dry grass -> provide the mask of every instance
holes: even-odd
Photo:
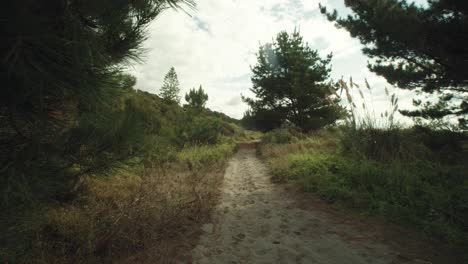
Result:
[[[206,219],[219,193],[225,162],[217,162],[202,169],[190,170],[179,164],[167,170],[147,169],[140,176],[126,173],[114,177],[98,178],[90,177],[84,181],[85,193],[80,200],[71,205],[55,207],[47,212],[48,223],[42,236],[38,238],[37,249],[41,256],[36,260],[40,263],[80,263],[125,262],[137,259],[139,264],[148,259],[161,263],[170,263],[180,244],[174,243],[175,240],[181,241]]]

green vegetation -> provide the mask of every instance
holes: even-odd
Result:
[[[265,144],[271,143],[278,144],[294,143],[298,141],[302,136],[302,134],[298,131],[294,129],[290,128],[278,128],[280,129],[275,129],[265,133],[261,139],[261,142]]]
[[[343,116],[344,112],[333,92],[335,88],[328,81],[330,70],[331,54],[322,60],[316,50],[312,50],[304,41],[298,30],[292,33],[282,32],[278,34],[274,42],[266,44],[260,47],[257,57],[257,63],[252,69],[253,75],[252,80],[253,86],[250,90],[255,94],[256,99],[242,97],[251,109],[243,117],[243,123],[246,127],[250,127],[265,131],[279,127],[285,123],[291,123],[302,130],[317,129],[334,122]]]
[[[208,96],[204,91],[201,85],[200,85],[198,90],[194,89],[196,88],[190,89],[190,91],[185,95],[185,99],[187,102],[189,107],[196,108],[204,108],[208,100]]]
[[[193,1],[164,0],[144,1],[53,1],[43,2],[17,1],[9,3],[1,12],[2,21],[1,30],[8,37],[0,49],[2,60],[0,77],[5,88],[0,101],[0,183],[2,216],[0,220],[0,263],[91,263],[114,262],[155,247],[151,252],[156,257],[163,260],[165,241],[178,235],[183,236],[189,225],[199,225],[212,206],[217,193],[227,158],[235,150],[235,140],[246,135],[234,119],[207,109],[184,109],[178,105],[178,83],[174,68],[169,72],[162,90],[164,99],[150,93],[133,90],[137,79],[125,73],[125,66],[139,57],[147,25],[165,9],[194,6]]]
[[[428,120],[459,117],[459,127],[466,130],[468,109],[467,85],[468,81],[466,70],[468,66],[468,51],[466,47],[468,43],[468,9],[465,2],[453,0],[438,0],[428,1],[428,6],[420,6],[405,0],[371,0],[367,1],[355,0],[348,0],[344,2],[353,14],[343,18],[339,18],[336,10],[332,13],[328,13],[325,7],[321,7],[322,12],[339,27],[347,30],[364,45],[363,52],[371,58],[375,58],[369,65],[369,69],[379,75],[385,77],[388,82],[402,88],[435,95],[439,100],[435,102],[418,100],[412,101],[420,109],[413,111],[400,111],[405,115]]]
[[[34,1],[19,0],[6,2],[0,12],[0,29],[5,39],[0,47],[2,95],[0,99],[0,207],[0,263],[104,263],[117,262],[145,252],[161,262],[171,257],[170,239],[183,239],[190,228],[201,224],[215,203],[227,159],[235,150],[236,142],[258,140],[262,132],[244,130],[239,125],[265,132],[259,152],[267,159],[275,181],[295,183],[306,191],[316,192],[329,202],[340,201],[399,222],[411,224],[454,243],[468,243],[468,185],[466,117],[467,111],[467,6],[455,0],[429,1],[428,7],[421,7],[398,0],[345,1],[355,15],[343,19],[321,8],[328,18],[347,30],[365,45],[364,53],[375,59],[369,68],[401,88],[437,95],[439,102],[414,101],[420,110],[399,112],[412,117],[437,120],[458,118],[458,127],[417,122],[415,126],[403,128],[395,119],[398,109],[398,98],[386,92],[390,100],[389,109],[379,117],[369,110],[361,88],[351,80],[333,82],[329,79],[331,55],[323,58],[305,42],[298,31],[279,33],[274,41],[260,47],[252,76],[254,99],[242,97],[250,107],[241,122],[225,115],[205,108],[208,96],[202,88],[190,90],[185,96],[188,105],[180,106],[180,88],[175,68],[171,68],[165,77],[159,96],[135,90],[136,78],[126,73],[127,65],[140,58],[148,24],[168,8],[194,8],[193,0],[168,0]],[[351,95],[356,88],[364,101],[362,108]],[[340,97],[344,92],[347,102]]]
[[[385,113],[377,117],[365,102],[367,101],[363,90],[350,79],[349,84],[341,80],[337,82],[338,92],[346,95],[349,112],[349,117],[343,124],[307,133],[301,133],[293,128],[284,128],[270,131],[264,135],[259,152],[267,161],[276,182],[284,182],[296,184],[305,191],[316,193],[329,202],[340,202],[366,211],[372,214],[384,216],[393,221],[415,226],[428,233],[445,239],[453,243],[468,243],[468,206],[468,177],[468,167],[466,163],[466,144],[468,137],[466,133],[420,126],[405,128],[394,120],[398,107],[398,98],[386,90],[390,103]],[[358,90],[363,105],[358,107],[358,98],[352,98],[352,89]],[[372,94],[372,89],[366,80],[367,91]]]
[[[468,186],[466,156],[466,149],[464,153],[461,144],[467,140],[466,135],[448,131],[433,131],[421,128],[387,130],[374,128],[352,129],[348,127],[342,127],[330,130],[324,130],[304,136],[304,139],[289,144],[263,143],[260,152],[267,160],[273,174],[274,180],[280,182],[290,182],[296,184],[306,191],[316,192],[324,199],[331,202],[340,201],[354,207],[362,208],[373,214],[383,215],[394,221],[414,225],[425,231],[445,238],[452,242],[468,242],[467,222],[468,216]]]
[[[162,87],[161,86],[160,92],[159,94],[162,99],[169,103],[174,103],[179,104],[180,102],[180,94],[179,96],[180,90],[179,83],[176,71],[175,71],[174,67],[171,67],[168,73],[165,75]]]
[[[325,101],[330,94],[337,100],[343,95],[342,103],[347,109],[347,116],[339,115],[329,121],[344,117],[340,122],[318,122],[312,119],[313,125],[304,126],[304,122],[295,122],[293,115],[282,118],[280,106],[287,106],[295,96],[286,96],[289,87],[274,72],[263,69],[275,69],[275,65],[285,65],[279,52],[281,45],[261,47],[258,65],[254,68],[253,91],[259,97],[259,101],[246,100],[251,107],[242,120],[244,125],[269,130],[264,136],[259,152],[266,160],[272,172],[274,181],[293,183],[305,190],[316,193],[329,202],[340,202],[401,223],[415,226],[429,234],[437,236],[453,243],[468,245],[468,182],[466,117],[467,111],[466,89],[467,85],[466,60],[467,10],[466,5],[450,0],[429,1],[427,6],[419,6],[403,0],[369,1],[344,1],[353,14],[339,19],[337,12],[329,13],[324,6],[320,10],[338,27],[346,29],[364,45],[364,53],[373,59],[368,68],[398,87],[432,95],[426,102],[414,100],[419,109],[412,111],[399,111],[398,97],[384,89],[390,103],[384,113],[376,113],[369,106],[365,93],[372,95],[372,89],[366,80],[366,89],[362,89],[350,79],[349,83],[342,80],[330,84],[330,93],[315,94],[316,99]],[[293,81],[289,80],[287,84],[295,83],[294,90],[308,91],[307,76],[297,75]],[[416,118],[413,126],[403,126],[396,119],[397,112]],[[278,67],[279,76],[287,76],[288,67]],[[292,66],[303,60],[289,56]],[[457,126],[453,125],[455,117],[459,121]],[[310,117],[301,113],[302,120]],[[294,127],[300,127],[303,133],[298,132]],[[352,98],[358,92],[361,98]],[[266,107],[256,107],[264,102]]]
[[[38,262],[58,262],[63,263],[75,262],[97,263],[116,260],[159,245],[187,226],[188,219],[203,219],[213,204],[219,188],[227,158],[234,152],[236,139],[246,134],[231,119],[208,110],[192,111],[166,101],[153,94],[137,91],[127,87],[119,90],[120,94],[112,97],[112,105],[104,107],[97,118],[94,114],[85,114],[86,120],[73,130],[82,148],[88,128],[92,132],[94,147],[98,148],[109,143],[114,151],[107,150],[103,153],[89,156],[87,148],[83,150],[91,169],[82,172],[76,164],[70,170],[78,175],[72,185],[66,179],[54,178],[40,184],[36,190],[29,190],[36,200],[27,201],[24,193],[15,193],[18,200],[2,206],[5,214],[1,224],[2,247],[0,253],[0,259],[11,262],[30,262],[33,258]],[[50,167],[35,166],[36,174],[50,173]],[[131,76],[122,75],[122,83],[134,85]],[[22,180],[23,188],[37,183]],[[154,256],[160,258],[165,252],[153,251]],[[102,122],[113,122],[114,131],[109,131],[110,125]]]

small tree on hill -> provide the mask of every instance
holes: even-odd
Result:
[[[249,118],[255,120],[259,129],[268,130],[279,126],[285,122],[290,122],[303,130],[317,129],[334,122],[343,115],[343,109],[338,104],[338,99],[332,96],[330,91],[331,85],[326,81],[329,77],[331,54],[324,59],[320,58],[316,50],[312,50],[303,39],[296,29],[291,35],[286,32],[279,33],[274,42],[261,46],[257,55],[257,64],[252,68],[253,74],[251,91],[256,95],[256,99],[242,97],[244,101],[250,106]]]
[[[201,85],[200,85],[198,89],[192,88],[189,92],[185,94],[185,99],[190,107],[197,108],[204,108],[208,99],[208,94],[205,93]]]
[[[162,99],[168,102],[173,103],[177,103],[177,105],[180,101],[180,95],[179,97],[180,90],[179,83],[176,71],[175,71],[174,67],[171,67],[171,68],[164,78],[164,81],[159,94]]]

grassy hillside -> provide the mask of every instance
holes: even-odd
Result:
[[[161,258],[172,250],[160,246],[173,237],[183,237],[188,226],[202,223],[215,200],[227,158],[233,153],[236,141],[249,136],[230,117],[204,109],[189,109],[165,102],[155,95],[125,87],[105,99],[107,104],[101,104],[99,111],[92,109],[82,111],[70,121],[70,125],[63,134],[68,134],[63,147],[69,152],[72,142],[82,155],[64,169],[63,178],[57,177],[52,169],[63,165],[65,161],[55,152],[43,150],[42,155],[58,155],[46,165],[32,158],[29,165],[17,168],[16,173],[21,170],[25,175],[31,173],[54,176],[42,178],[26,177],[21,183],[23,190],[15,189],[15,185],[1,185],[5,193],[11,193],[22,202],[22,207],[16,202],[2,204],[1,229],[0,259],[3,262],[74,263],[80,262],[93,263],[112,262],[152,248],[161,249],[151,251],[154,257]],[[77,175],[71,181],[68,175]]]

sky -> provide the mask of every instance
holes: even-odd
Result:
[[[255,97],[250,91],[251,85],[251,68],[256,62],[256,54],[260,45],[271,42],[280,31],[292,32],[297,27],[311,48],[318,50],[321,55],[333,53],[331,78],[336,80],[342,77],[348,81],[351,76],[354,82],[365,88],[363,79],[367,79],[372,89],[372,94],[364,88],[366,106],[378,115],[391,107],[385,92],[385,88],[399,97],[399,106],[403,109],[411,107],[411,102],[414,95],[410,92],[393,88],[384,79],[368,71],[367,66],[368,59],[361,51],[362,46],[358,40],[352,38],[347,31],[337,28],[322,15],[318,9],[319,2],[331,9],[337,9],[340,14],[348,13],[341,0],[197,0],[197,10],[167,10],[152,22],[148,29],[148,38],[144,44],[145,53],[142,63],[136,65],[130,70],[137,78],[136,89],[158,94],[165,75],[171,67],[175,67],[180,84],[182,97],[190,89],[201,85],[209,96],[207,107],[213,110],[222,112],[234,118],[240,118],[248,108],[241,100],[241,95]],[[353,97],[360,98],[356,90]]]

